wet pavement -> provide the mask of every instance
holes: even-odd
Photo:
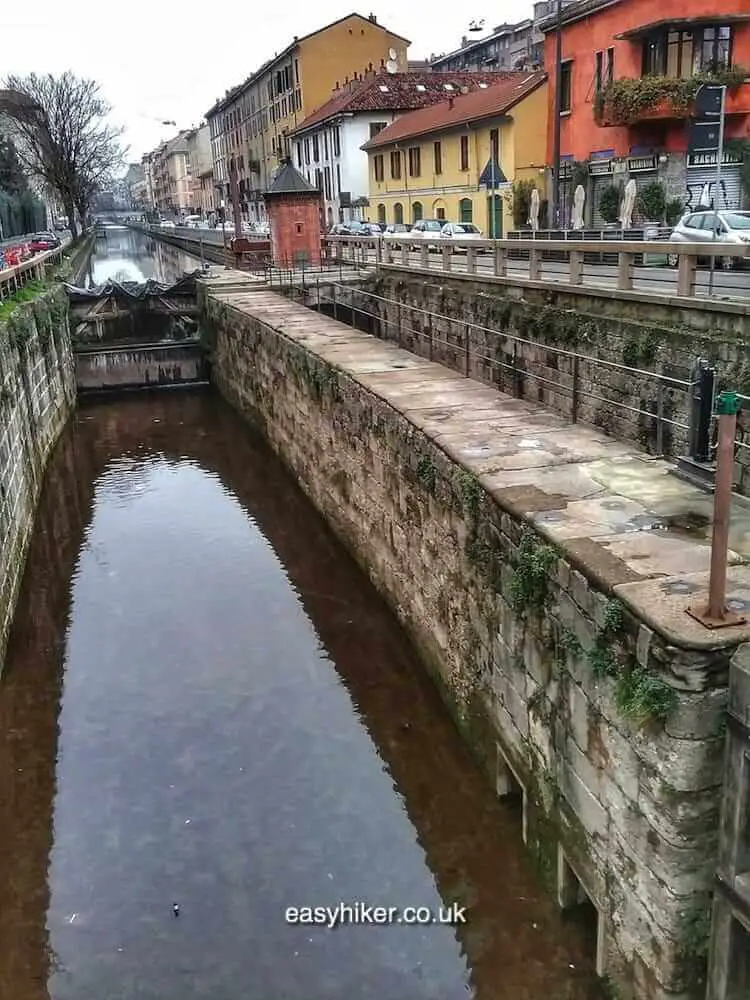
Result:
[[[601,996],[592,971],[594,944],[588,927],[560,917],[521,846],[521,814],[491,795],[394,618],[267,447],[213,393],[193,390],[133,396],[79,408],[55,453],[49,469],[0,696],[0,1000],[239,1000],[243,998],[298,1000],[592,1000]],[[340,901],[392,906],[466,905],[467,925],[300,927],[285,923],[287,906],[334,906]]]

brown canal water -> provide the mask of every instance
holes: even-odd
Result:
[[[582,921],[561,918],[521,845],[521,811],[495,799],[454,728],[431,682],[389,610],[262,439],[209,389],[143,394],[79,406],[50,461],[0,692],[0,1000],[599,1000],[591,933]],[[302,926],[286,922],[288,907],[335,907],[340,903],[392,907],[465,906],[466,924]],[[130,279],[173,279],[196,262],[172,249],[126,231],[97,245],[93,278],[99,282],[130,266]]]

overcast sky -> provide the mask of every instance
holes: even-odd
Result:
[[[196,3],[191,0],[132,0],[114,8],[98,0],[35,0],[26,3],[0,0],[0,75],[39,72],[59,73],[67,69],[99,81],[116,123],[125,126],[130,160],[135,160],[175,131],[158,123],[163,119],[173,119],[181,129],[197,123],[218,97],[291,42],[294,35],[301,36],[355,10],[364,16],[375,12],[380,24],[411,40],[410,58],[422,58],[457,47],[471,20],[485,18],[487,27],[529,16],[532,0],[456,3],[445,0],[385,0],[365,0],[357,7],[354,0],[285,0],[279,3],[230,0]]]

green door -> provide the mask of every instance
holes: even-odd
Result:
[[[489,230],[486,238],[495,239],[501,238],[503,230],[502,228],[503,224],[502,212],[503,204],[502,197],[496,194],[494,197],[494,212],[493,209],[493,196],[488,196],[487,201],[487,213]]]

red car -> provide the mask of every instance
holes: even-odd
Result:
[[[34,235],[29,242],[29,246],[33,254],[58,248],[62,243],[54,234],[45,232]]]

